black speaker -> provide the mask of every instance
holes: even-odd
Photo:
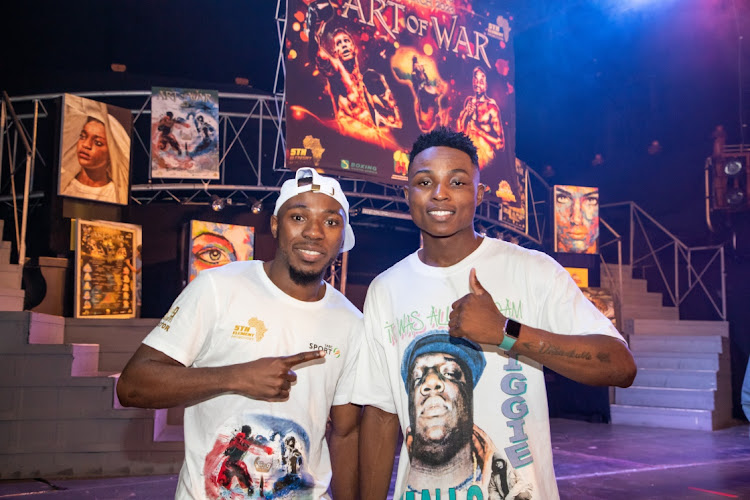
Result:
[[[734,154],[725,154],[714,158],[711,174],[712,209],[726,211],[742,211],[750,208],[750,182],[748,182],[748,169],[750,165],[750,152]]]

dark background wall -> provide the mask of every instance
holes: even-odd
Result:
[[[750,2],[735,0],[489,0],[476,2],[480,8],[502,7],[514,13],[513,26],[516,60],[517,155],[538,171],[550,164],[556,172],[550,183],[599,185],[603,203],[633,199],[684,241],[692,245],[727,243],[727,278],[734,386],[736,393],[750,352],[750,284],[750,213],[739,214],[729,228],[728,220],[717,218],[717,232],[707,230],[703,209],[703,164],[712,152],[714,127],[724,125],[728,144],[750,143],[750,101]],[[75,3],[27,1],[2,6],[4,45],[0,55],[0,87],[13,96],[50,92],[148,89],[153,85],[211,88],[227,91],[272,91],[278,50],[274,14],[277,2],[269,0],[224,0],[216,2],[160,0],[145,2],[83,0]],[[144,226],[144,313],[150,317],[162,314],[181,287],[179,237],[183,223],[192,218],[251,224],[256,227],[256,257],[270,258],[273,246],[267,231],[267,212],[256,217],[234,209],[217,215],[205,207],[171,205],[130,207],[106,214],[97,206],[70,207],[53,197],[33,205],[29,247],[31,255],[64,253],[71,209],[90,217],[117,218]],[[357,228],[359,241],[349,260],[352,294],[361,294],[369,279],[418,245],[417,233],[362,226]],[[38,168],[37,188],[51,193],[55,164]],[[6,205],[0,209],[7,222],[5,239],[11,239],[11,211]],[[127,64],[126,73],[112,73],[111,63]],[[662,149],[651,155],[647,147],[656,139]],[[251,87],[235,85],[235,77],[248,78]],[[591,165],[595,154],[603,155],[602,165]]]

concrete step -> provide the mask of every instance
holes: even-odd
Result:
[[[715,393],[712,389],[670,388],[632,386],[625,389],[615,388],[615,403],[619,405],[651,407],[712,410],[715,408]]]
[[[719,357],[714,353],[689,353],[691,354],[665,352],[659,353],[641,352],[633,353],[638,369],[674,369],[697,370],[711,370],[715,371],[719,370]]]
[[[64,318],[36,312],[22,311],[24,312],[0,312],[0,353],[28,352],[29,344],[62,344],[64,335]]]
[[[0,264],[0,288],[21,289],[22,281],[22,266],[15,264]]]
[[[0,387],[58,386],[72,377],[94,377],[102,375],[98,370],[99,352],[99,346],[95,344],[71,344],[67,345],[31,345],[27,346],[26,352],[0,353]]]
[[[158,323],[160,319],[122,319],[118,320],[86,319],[65,318],[65,342],[72,343],[94,343],[99,344],[99,370],[118,372],[122,370],[127,362],[140,345],[143,339]]]
[[[683,370],[661,369],[639,369],[632,386],[643,387],[693,389],[716,389],[718,385],[717,376],[717,372],[708,370]]]
[[[4,288],[0,288],[0,311],[23,311],[25,291],[20,289]]]
[[[9,435],[7,446],[3,446],[2,453],[11,453],[49,452],[53,450],[57,452],[109,452],[127,450],[182,449],[184,444],[177,442],[165,442],[155,443],[152,438],[153,434],[153,420],[148,418],[139,419],[123,418],[84,418],[35,419],[11,420],[0,421],[0,435]],[[30,438],[36,432],[36,438]]]
[[[6,264],[10,264],[11,242],[7,241],[0,241],[0,265]],[[2,232],[0,230],[0,237],[2,236]]]
[[[4,400],[0,409],[0,421],[29,420],[84,419],[153,419],[155,410],[141,409],[114,409],[112,403],[112,393],[114,387],[111,381],[107,384],[101,383],[94,386],[23,387],[10,388],[6,387],[0,388],[0,396]]]
[[[715,429],[712,417],[712,412],[708,410],[673,408],[661,408],[614,404],[610,405],[611,423],[618,425],[626,425],[646,427],[672,428],[710,431]]]
[[[91,452],[43,452],[8,454],[3,451],[0,455],[0,479],[36,478],[41,477],[50,479],[78,477],[105,477],[128,476],[171,475],[179,472],[184,456],[184,450],[162,450]],[[173,443],[162,443],[167,446]],[[107,497],[106,491],[103,498]]]
[[[619,271],[618,270],[619,265],[614,263],[601,263],[600,265],[602,269],[601,273],[604,277],[606,274],[604,268],[610,272],[615,277]],[[632,277],[632,266],[628,264],[621,264],[623,278]]]
[[[691,335],[701,336],[710,335],[719,335],[727,338],[729,334],[729,323],[724,321],[704,321],[682,320],[676,321],[672,320],[642,319],[638,319],[633,319],[629,322],[625,320],[625,325],[626,333],[630,335],[667,335],[671,336],[676,335],[686,336]]]
[[[679,320],[679,310],[674,307],[653,306],[631,305],[626,304],[621,307],[621,314],[624,319],[647,319],[670,320],[676,321]]]
[[[623,278],[623,294],[628,294],[647,293],[647,281],[639,279],[636,280]],[[604,277],[601,277],[601,287],[606,289],[617,290],[617,282]]]
[[[710,336],[646,335],[633,335],[629,337],[629,344],[630,348],[633,353],[678,353],[690,354],[699,353],[705,354],[709,353],[720,354],[718,353],[728,352],[728,339],[717,335]]]
[[[622,302],[624,306],[648,306],[655,307],[664,306],[662,294],[649,292],[643,293],[642,292],[636,293],[627,293],[623,292]]]

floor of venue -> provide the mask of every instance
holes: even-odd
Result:
[[[687,499],[750,499],[750,426],[744,424],[713,432],[623,426],[559,419],[552,419],[551,424],[555,467],[561,499],[578,500],[600,499],[615,500],[636,498],[640,500]],[[0,499],[110,500],[129,499],[160,500],[173,498],[177,475],[82,479],[0,480]]]

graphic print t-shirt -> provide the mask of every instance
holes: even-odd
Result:
[[[542,366],[523,357],[509,357],[496,346],[476,344],[448,337],[448,326],[451,303],[469,293],[469,272],[475,267],[478,280],[491,295],[502,314],[530,326],[561,334],[603,334],[623,339],[613,326],[582,294],[566,271],[547,255],[487,237],[474,252],[458,264],[444,268],[427,266],[413,253],[376,278],[370,286],[365,304],[365,343],[360,354],[352,403],[371,405],[398,415],[404,437],[394,497],[407,500],[436,499],[537,499],[548,500],[558,498],[552,462],[546,394]]]
[[[220,395],[186,408],[184,418],[186,457],[179,477],[177,499],[325,498],[331,475],[329,454],[324,435],[330,406],[350,403],[356,358],[362,336],[361,313],[339,292],[327,285],[324,298],[316,302],[304,302],[291,298],[275,286],[267,276],[260,261],[245,261],[202,272],[181,294],[161,322],[144,340],[145,344],[166,354],[186,366],[211,367],[249,362],[266,357],[286,356],[319,348],[326,352],[325,358],[293,367],[298,377],[287,401],[271,403],[233,394]]]

